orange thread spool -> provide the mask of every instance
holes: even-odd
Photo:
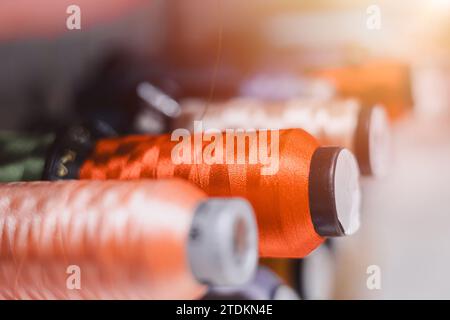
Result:
[[[91,157],[85,161],[80,171],[80,179],[123,179],[180,177],[188,180],[199,186],[210,196],[240,196],[246,198],[253,205],[257,217],[260,240],[259,245],[260,255],[264,257],[303,257],[323,242],[323,236],[338,236],[352,233],[359,227],[359,200],[358,169],[354,158],[346,149],[334,148],[320,148],[314,138],[303,130],[294,129],[288,130],[271,131],[279,134],[279,171],[273,175],[261,175],[262,163],[251,164],[247,156],[244,164],[174,164],[171,158],[171,153],[178,141],[171,141],[171,135],[151,136],[130,136],[117,139],[104,139],[99,141]],[[348,181],[337,177],[348,168],[350,172]],[[347,198],[344,202],[353,202],[342,206],[336,197],[340,194]],[[204,152],[209,143],[202,141],[202,151]],[[245,145],[245,151],[248,156],[251,143]],[[223,140],[227,141],[226,133],[221,133]],[[271,137],[268,142],[269,147],[273,142]],[[191,147],[195,150],[193,137]],[[346,164],[343,169],[338,163]],[[223,155],[227,152],[224,145]],[[337,179],[340,181],[335,190]],[[236,153],[237,144],[233,144]]]
[[[384,106],[391,120],[397,120],[403,118],[412,108],[413,104],[409,66],[393,60],[374,60],[366,63],[319,70],[313,72],[313,75],[330,81],[336,88],[338,93],[345,97],[356,97],[366,105],[374,105],[380,103]]]
[[[198,281],[227,285],[244,282],[250,278],[256,265],[256,226],[253,221],[251,209],[241,200],[208,200],[202,191],[183,181],[72,181],[17,183],[0,185],[0,297],[8,299],[189,299],[200,297],[207,287]],[[72,289],[67,286],[69,266],[80,267],[79,289]],[[241,246],[239,252],[230,252],[214,246],[221,241],[229,248],[233,248],[237,239]],[[219,223],[222,228],[229,226],[232,233],[222,233],[219,240],[211,232],[217,232]],[[193,238],[192,233],[195,228],[198,237]],[[236,221],[240,223],[239,230],[235,230]],[[204,228],[205,220],[211,230]],[[222,258],[228,258],[227,264],[223,263]],[[218,201],[223,214],[218,211]]]

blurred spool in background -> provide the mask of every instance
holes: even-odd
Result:
[[[250,98],[255,98],[261,100],[270,102],[277,101],[281,102],[294,98],[299,98],[307,100],[318,100],[326,101],[336,97],[336,90],[334,85],[325,79],[311,77],[300,73],[280,72],[267,72],[265,73],[259,73],[243,80],[239,87],[239,96]]]
[[[89,123],[70,125],[48,133],[26,132],[0,131],[0,182],[51,180],[68,179],[74,179],[78,177],[78,169],[82,162],[90,153],[95,145],[96,140],[102,137],[116,136],[115,131],[111,129],[108,125],[99,121]]]
[[[303,259],[299,259],[292,262],[291,270],[293,279],[293,287],[295,287],[302,299],[311,300],[323,300],[334,299],[337,284],[336,275],[336,261],[335,252],[333,249],[333,242],[327,241],[319,247],[307,257]]]
[[[300,128],[315,136],[322,145],[343,146],[353,151],[358,160],[361,172],[366,175],[379,176],[385,176],[389,159],[389,125],[384,108],[380,106],[364,107],[354,99],[336,99],[324,101],[315,99],[295,99],[279,102],[269,102],[257,99],[247,98],[237,98],[222,102],[210,102],[198,99],[187,99],[181,101],[181,115],[172,121],[172,129],[181,128],[186,128],[193,131],[194,121],[201,121],[204,130],[216,129],[223,130],[230,128],[262,129],[267,128],[275,129]]]
[[[282,280],[267,267],[259,267],[251,281],[239,286],[229,287],[211,287],[203,298],[206,300],[298,300],[299,298],[295,291],[285,284],[284,284]]]
[[[307,256],[300,259],[269,259],[265,258],[261,259],[261,264],[268,267],[276,273],[287,285],[295,290],[301,299],[306,300],[322,300],[333,299],[337,290],[336,255],[332,238],[328,238],[325,242],[318,247]]]
[[[252,277],[257,261],[257,241],[256,226],[251,208],[245,201],[237,199],[208,199],[201,191],[182,181],[144,181],[77,181],[12,183],[0,185],[1,203],[0,221],[1,225],[0,281],[2,298],[10,299],[191,299],[200,297],[206,290],[206,285],[238,285],[246,282]],[[70,290],[66,283],[67,277],[66,269],[72,265],[79,267],[82,273],[80,290]]]
[[[378,60],[352,65],[330,68],[324,68],[313,73],[316,76],[329,81],[334,85],[338,94],[344,97],[357,97],[364,105],[372,105],[382,103],[386,109],[390,119],[395,120],[399,119],[410,113],[413,106],[410,70],[407,64],[392,60]]]
[[[141,58],[129,52],[117,50],[112,53],[96,67],[96,72],[86,79],[76,90],[75,97],[78,117],[84,121],[103,122],[120,134],[137,133],[159,134],[167,131],[170,119],[178,116],[180,110],[176,98],[181,94],[182,88],[173,78],[160,70],[160,66],[156,67],[149,64]]]
[[[51,133],[47,134],[31,134],[2,131],[0,134],[0,182],[29,181],[38,180],[42,178],[47,154],[51,145],[55,139],[55,135]]]

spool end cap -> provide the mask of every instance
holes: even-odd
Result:
[[[361,194],[359,182],[359,168],[355,157],[348,149],[337,147],[320,147],[314,153],[311,162],[309,181],[309,200],[311,216],[316,232],[323,237],[333,237],[344,236],[352,234],[359,229],[360,221],[360,216]]]
[[[236,198],[230,199],[211,198],[199,204],[196,210],[189,235],[188,248],[189,259],[192,271],[197,280],[205,284],[219,286],[239,285],[247,282],[252,278],[256,269],[258,256],[258,250],[257,227],[252,208],[246,200]]]

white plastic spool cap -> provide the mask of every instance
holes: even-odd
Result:
[[[359,180],[359,168],[355,157],[348,149],[342,149],[337,156],[334,178],[335,204],[337,216],[345,235],[350,235],[354,233],[359,229],[360,224],[361,194]]]
[[[347,149],[339,147],[319,147],[314,153],[311,162],[309,181],[309,200],[311,217],[316,231],[319,235],[326,237],[334,237],[350,235],[357,231],[359,227],[360,221],[361,194],[359,180],[360,175],[357,161],[353,154]]]
[[[258,246],[257,227],[252,208],[246,200],[236,198],[229,199],[212,198],[201,203],[196,210],[191,227],[188,244],[188,252],[191,269],[197,280],[205,284],[218,286],[233,285],[239,285],[247,282],[252,278],[256,269],[258,257]]]

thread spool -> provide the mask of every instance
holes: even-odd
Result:
[[[166,132],[169,119],[175,116],[179,110],[179,105],[172,97],[177,95],[179,87],[175,81],[160,72],[155,72],[162,66],[151,66],[144,60],[134,54],[120,50],[121,51],[113,51],[97,69],[94,78],[87,82],[76,92],[75,96],[77,111],[82,119],[88,120],[101,121],[107,124],[120,134],[139,133],[146,133],[155,134]]]
[[[289,286],[293,288],[303,300],[326,300],[333,299],[336,287],[336,258],[333,246],[334,239],[329,238],[322,244],[306,257],[299,259],[260,259],[260,264],[268,267],[272,270]]]
[[[199,186],[210,196],[240,196],[250,201],[256,213],[260,238],[259,247],[260,255],[266,257],[304,257],[319,245],[325,238],[353,234],[359,227],[359,209],[360,205],[359,172],[356,161],[351,152],[346,149],[335,147],[320,147],[315,139],[303,130],[292,129],[267,132],[255,131],[255,137],[267,135],[267,150],[271,150],[275,144],[279,144],[279,170],[274,174],[262,175],[263,164],[260,158],[256,163],[250,163],[250,148],[256,146],[256,142],[245,143],[245,133],[239,132],[227,137],[227,133],[217,133],[216,138],[226,142],[216,151],[223,156],[228,154],[233,156],[233,163],[226,164],[224,158],[221,164],[210,164],[195,162],[195,156],[188,159],[192,164],[174,164],[172,154],[180,142],[172,140],[170,135],[150,136],[132,136],[113,139],[102,139],[98,141],[93,152],[80,169],[80,179],[110,179],[165,178],[178,177],[186,179]],[[204,134],[200,133],[187,140],[187,150],[193,150],[193,154],[199,151],[204,155],[211,145],[202,138]],[[234,162],[236,150],[246,151],[242,163]],[[232,141],[232,151],[228,148]]]
[[[240,86],[239,95],[245,97],[251,97],[266,101],[283,101],[291,99],[293,97],[320,100],[328,100],[335,97],[335,87],[330,83],[322,79],[300,76],[294,73],[284,72],[269,72],[256,74],[245,80],[244,80]]]
[[[411,86],[410,71],[408,65],[396,61],[384,60],[374,60],[362,64],[342,66],[333,68],[326,68],[314,71],[313,76],[330,81],[335,87],[339,95],[345,97],[357,97],[364,105],[372,105],[381,103],[386,108],[388,115],[391,120],[396,120],[402,118],[410,111],[413,106],[413,102]]]
[[[235,287],[211,287],[203,298],[205,300],[299,300],[299,298],[295,291],[288,286],[275,274],[266,267],[259,267],[252,280],[246,284]]]
[[[156,181],[141,180],[137,181],[74,181],[14,183],[0,185],[0,262],[0,297],[7,299],[193,299],[203,295],[207,285],[240,285],[251,278],[257,263],[257,242],[256,227],[251,208],[246,201],[238,199],[208,199],[203,192],[186,182],[177,180],[164,180]],[[69,287],[68,266],[79,270],[79,289]]]
[[[52,134],[34,135],[25,133],[5,132],[0,132],[0,182],[27,181],[39,180],[42,176],[44,168],[46,155],[50,146],[56,137]]]
[[[389,154],[389,126],[384,108],[376,105],[370,108],[363,108],[355,99],[330,100],[326,101],[314,99],[294,99],[283,102],[274,102],[268,103],[261,100],[249,98],[236,98],[224,102],[208,103],[199,99],[187,99],[181,102],[182,108],[182,113],[178,119],[173,122],[172,128],[186,128],[193,131],[193,124],[195,120],[201,120],[204,130],[213,129],[242,128],[265,129],[302,128],[317,138],[322,145],[342,146],[351,150],[357,158],[362,175],[383,176],[386,172]]]
[[[35,134],[20,132],[0,132],[0,182],[51,180],[74,179],[78,177],[78,171],[80,166],[95,145],[95,141],[101,137],[108,137],[116,135],[114,131],[105,123],[98,121],[96,122],[74,125],[63,128],[56,133],[39,134]]]
[[[336,259],[335,254],[332,249],[329,242],[327,241],[315,250],[312,254],[305,258],[296,260],[293,265],[295,282],[296,287],[302,299],[309,300],[328,300],[333,298],[336,282]]]
[[[56,133],[39,134],[35,134],[15,132],[0,132],[0,182],[28,181],[47,180],[74,179],[78,177],[78,169],[84,159],[90,152],[97,139],[101,137],[115,136],[115,132],[105,123],[98,121],[96,122],[74,125],[63,128]]]

